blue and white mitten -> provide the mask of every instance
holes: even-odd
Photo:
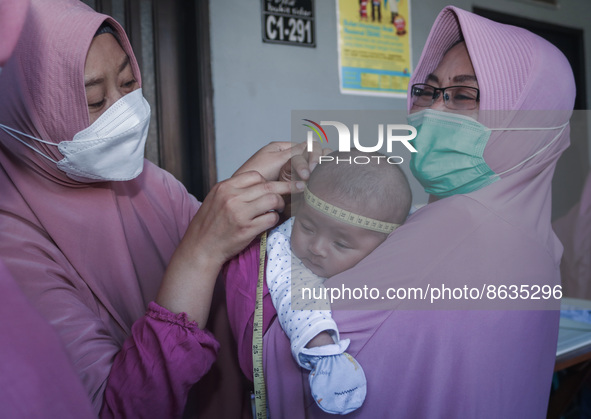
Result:
[[[344,351],[349,345],[349,338],[335,344],[302,349],[299,355],[300,365],[311,370],[309,380],[312,395],[319,408],[328,413],[345,415],[359,408],[363,403],[366,397],[367,385],[365,374],[360,364],[349,354]]]

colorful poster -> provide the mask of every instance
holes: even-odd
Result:
[[[410,0],[337,0],[337,9],[340,87],[341,93],[352,94],[405,97],[411,73],[411,53]]]

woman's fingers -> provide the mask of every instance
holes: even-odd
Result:
[[[286,181],[299,180],[306,181],[309,177],[311,172],[318,162],[320,157],[331,151],[327,149],[323,150],[319,142],[313,142],[309,151],[307,142],[298,143],[282,142],[272,142],[262,148],[256,153],[234,173],[233,177],[251,171],[255,171],[259,173],[267,180],[282,180]]]
[[[284,211],[285,202],[281,195],[288,195],[293,192],[295,187],[293,183],[276,181],[272,182],[266,181],[258,172],[246,172],[215,185],[204,201],[196,216],[191,224],[191,238],[201,249],[223,259],[222,263],[239,252],[250,243],[255,236],[275,225],[279,218],[278,212]]]
[[[230,186],[234,188],[246,188],[258,184],[265,182],[267,180],[257,171],[252,170],[238,173],[237,173],[232,177],[228,179],[217,184],[218,188],[226,185]]]
[[[294,147],[293,143],[287,142],[271,142],[258,151],[234,173],[234,176],[249,171],[257,171],[265,178],[268,180],[277,180],[279,177],[279,172],[281,168],[291,157],[296,152],[292,151]]]
[[[290,181],[295,180],[299,180],[308,181],[311,172],[319,162],[320,157],[333,151],[329,149],[322,149],[320,143],[316,142],[312,142],[312,149],[308,150],[307,142],[294,146],[293,150],[296,151],[290,161],[283,165],[280,172],[280,180]]]
[[[242,212],[247,218],[248,223],[257,217],[271,211],[282,212],[285,206],[285,202],[281,195],[273,193],[265,193],[257,197],[251,201],[244,202],[244,211]]]
[[[312,149],[308,150],[307,143],[303,143],[305,147],[302,152],[294,155],[291,160],[291,175],[295,175],[296,179],[308,180],[311,172],[318,162],[319,158],[322,154],[322,150],[320,144],[315,141],[312,144]]]
[[[323,150],[321,144],[315,141],[314,140],[312,151],[308,150],[308,158],[309,170],[312,171],[318,163],[320,158],[323,154]]]
[[[259,173],[255,171],[248,171],[234,176],[227,180],[220,183],[218,187],[224,187],[234,189],[241,189],[242,193],[246,200],[251,201],[255,199],[263,193],[273,193],[281,195],[286,195],[292,193],[297,193],[303,191],[303,184],[300,182],[276,181],[268,181]]]
[[[293,157],[292,157],[291,161],[286,164],[282,169],[281,174],[282,180],[291,180],[300,179],[304,181],[308,180],[312,169],[311,168],[306,156],[302,155],[298,155]]]

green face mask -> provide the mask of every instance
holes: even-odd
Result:
[[[408,116],[408,123],[417,129],[417,135],[414,143],[417,153],[412,153],[410,168],[414,176],[421,184],[427,193],[439,197],[446,197],[457,194],[466,194],[480,189],[499,180],[499,176],[488,166],[483,157],[484,149],[491,134],[491,130],[470,117],[457,114],[427,109]]]

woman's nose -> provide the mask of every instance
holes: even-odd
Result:
[[[124,86],[126,85],[120,86],[114,86],[116,85],[111,86],[111,89],[109,95],[112,102],[113,103],[117,102],[119,100],[123,97],[139,88],[139,85],[136,84],[134,88],[131,88]]]
[[[443,94],[442,95],[440,91],[439,93],[440,93],[433,103],[429,108],[435,110],[440,111],[444,111],[448,110],[444,103]]]
[[[125,95],[125,94],[120,91],[117,89],[112,89],[108,94],[106,101],[106,105],[101,113],[96,115],[96,119],[100,116],[105,112],[114,104]]]
[[[120,99],[127,94],[127,92],[122,90],[123,89],[117,89],[113,92],[112,99],[113,103],[117,102]]]

